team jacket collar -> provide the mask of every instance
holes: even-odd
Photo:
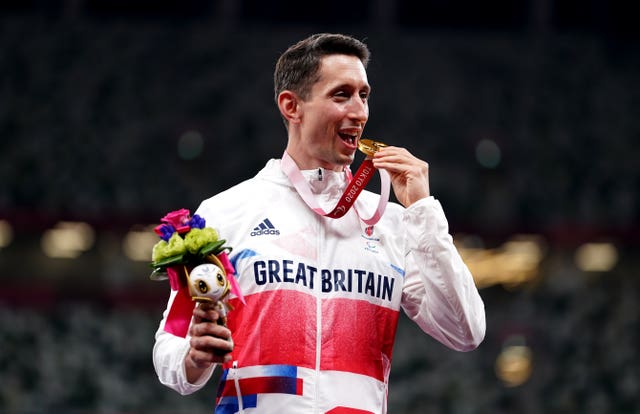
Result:
[[[320,168],[311,170],[302,170],[301,172],[311,187],[313,193],[318,194],[323,194],[330,197],[338,196],[342,194],[348,184],[348,180],[345,173]],[[288,187],[293,187],[288,178],[282,171],[280,165],[280,159],[270,159],[263,169],[257,175],[257,177],[269,180]]]

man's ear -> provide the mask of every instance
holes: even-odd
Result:
[[[300,120],[301,112],[300,114],[299,100],[298,96],[293,92],[288,90],[284,90],[278,95],[278,99],[277,103],[280,111],[285,120],[289,123],[298,123]]]

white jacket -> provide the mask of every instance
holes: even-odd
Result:
[[[388,381],[397,321],[401,309],[427,333],[450,348],[460,351],[474,350],[485,337],[484,306],[470,273],[453,245],[447,222],[439,202],[430,196],[406,208],[390,202],[381,220],[372,228],[364,225],[357,215],[371,216],[379,197],[364,190],[353,208],[341,219],[320,217],[304,203],[281,170],[279,160],[271,160],[256,176],[203,202],[197,211],[233,248],[230,256],[246,301],[246,306],[234,298],[227,322],[234,339],[233,364],[225,365],[218,391],[216,413],[385,413]],[[211,378],[212,368],[195,384],[188,383],[185,376],[184,359],[189,348],[188,340],[164,332],[164,318],[157,332],[153,355],[155,368],[161,382],[183,394],[189,394],[201,388]],[[326,170],[302,171],[327,212],[333,207],[346,187],[346,175]],[[175,296],[171,294],[167,310]]]

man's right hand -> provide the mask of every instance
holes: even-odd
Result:
[[[194,319],[189,331],[190,337],[190,349],[185,359],[185,365],[187,378],[190,383],[195,383],[210,366],[215,363],[223,363],[231,360],[231,355],[230,353],[233,349],[233,344],[231,340],[231,331],[226,327],[215,322],[219,320],[221,315],[215,309],[213,304],[199,304],[193,311]]]

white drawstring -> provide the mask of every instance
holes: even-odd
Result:
[[[230,375],[234,382],[237,396],[238,400],[238,403],[239,413],[243,413],[244,411],[242,396],[239,381],[239,376],[237,372],[237,361],[233,361],[232,367],[230,370]]]

